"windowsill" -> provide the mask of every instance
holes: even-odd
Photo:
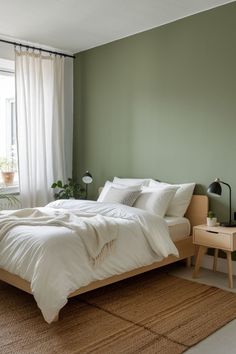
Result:
[[[4,187],[0,186],[0,189],[3,193],[8,194],[18,194],[20,193],[19,186],[15,185],[17,186],[7,186],[9,187],[2,186]]]

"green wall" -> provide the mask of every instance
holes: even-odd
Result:
[[[94,175],[94,183],[90,187],[90,197],[95,197],[97,188],[114,175],[126,177],[151,177],[170,182],[183,182],[194,181],[198,184],[197,193],[205,192],[207,187],[215,177],[219,177],[232,185],[233,191],[233,210],[236,210],[236,3],[232,3],[160,27],[77,54],[74,69],[75,95],[74,148],[74,176],[79,178],[87,168]],[[227,217],[227,204],[228,190],[224,189],[222,198],[211,199],[211,208],[222,218]]]

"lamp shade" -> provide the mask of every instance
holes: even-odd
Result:
[[[222,192],[222,188],[219,182],[218,181],[214,181],[214,182],[210,184],[207,190],[208,193],[213,194],[220,196],[221,196]]]
[[[89,171],[85,171],[87,172],[83,175],[82,180],[85,184],[89,184],[93,182],[93,178],[91,174],[90,175]]]
[[[229,221],[225,222],[221,222],[220,225],[223,226],[228,227],[232,227],[236,226],[232,221],[231,216],[232,212],[231,193],[231,186],[227,183],[217,178],[214,182],[210,184],[207,191],[208,193],[216,195],[221,196],[222,192],[221,184],[225,185],[228,187],[229,191]]]

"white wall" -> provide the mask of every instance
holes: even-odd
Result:
[[[73,58],[65,58],[65,78],[64,82],[65,96],[65,119],[66,123],[65,136],[65,142],[66,172],[68,177],[72,177],[72,159],[73,137]],[[0,58],[14,60],[14,46],[0,42]]]

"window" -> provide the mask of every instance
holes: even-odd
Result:
[[[14,66],[14,62],[7,60],[0,59],[0,172],[0,188],[18,186],[18,175],[17,152],[16,123],[15,104],[15,83]]]

